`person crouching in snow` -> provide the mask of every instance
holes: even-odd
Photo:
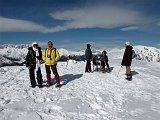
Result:
[[[105,66],[107,66],[108,73],[109,71],[110,73],[109,68],[108,59],[107,52],[105,50],[102,52],[102,56],[101,54],[100,59],[102,71],[105,71]]]
[[[48,87],[52,85],[51,80],[51,69],[52,71],[55,76],[56,83],[56,87],[61,87],[59,73],[58,75],[57,68],[57,62],[60,58],[60,55],[56,48],[53,47],[53,45],[52,41],[48,41],[48,48],[45,49],[42,55],[43,60],[45,63],[46,72],[47,76],[47,85]]]
[[[38,86],[40,89],[42,86],[43,81],[42,78],[41,69],[42,55],[41,48],[39,47],[37,42],[33,42],[31,47],[28,48],[28,52],[26,58],[26,67],[30,68],[29,69],[29,72],[30,80],[32,88],[35,88],[37,84],[36,83],[35,77],[35,73],[37,74],[37,78]]]
[[[124,53],[123,58],[121,65],[126,66],[126,72],[127,78],[128,80],[132,78],[131,72],[131,68],[130,68],[132,61],[132,51],[133,47],[131,46],[129,42],[126,42],[125,44],[125,48],[126,48]]]

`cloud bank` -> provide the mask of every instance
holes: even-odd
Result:
[[[0,18],[0,32],[46,32],[44,31],[48,28],[46,28],[42,25],[37,24],[33,22],[22,20],[12,19],[1,17]]]
[[[140,27],[153,23],[154,19],[153,17],[149,17],[145,16],[142,12],[131,9],[125,7],[109,5],[100,5],[98,6],[89,6],[82,8],[78,8],[61,11],[54,12],[49,14],[53,19],[53,23],[54,21],[55,20],[64,21],[62,25],[54,26],[56,27],[51,26],[50,28],[44,26],[30,21],[12,19],[1,17],[0,18],[0,26],[1,24],[0,32],[40,32],[44,33],[57,32],[63,31],[71,29],[90,28],[97,28],[110,29],[117,28],[123,31],[137,30],[142,28]],[[160,25],[159,22],[158,25]]]

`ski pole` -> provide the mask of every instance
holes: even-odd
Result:
[[[122,64],[118,72],[117,77],[119,76],[119,73],[122,67]]]

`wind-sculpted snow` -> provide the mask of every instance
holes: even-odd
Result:
[[[126,81],[125,76],[125,67],[122,67],[117,78],[117,74],[120,67],[121,59],[111,59],[109,62],[111,69],[111,73],[103,73],[99,72],[87,73],[84,72],[85,68],[85,62],[79,62],[72,60],[68,61],[68,65],[66,62],[59,62],[57,65],[61,80],[61,83],[64,85],[60,88],[55,88],[55,85],[48,88],[47,87],[39,88],[38,87],[34,88],[30,88],[30,82],[28,73],[28,69],[23,66],[0,67],[0,120],[158,120],[160,116],[160,74],[159,75],[160,64],[156,62],[149,62],[133,60],[132,71],[133,77],[133,81]],[[46,83],[46,77],[44,63],[41,68],[43,76],[44,86]],[[52,74],[52,83],[54,83],[54,77]]]

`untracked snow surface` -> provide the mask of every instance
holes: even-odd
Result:
[[[160,68],[160,62],[151,62],[139,61],[133,60],[132,68],[133,80],[128,82],[125,78],[125,67],[122,67],[118,77],[117,74],[120,67],[121,59],[114,59],[111,57],[115,55],[108,55],[111,56],[109,62],[111,70],[111,73],[103,73],[99,72],[87,73],[84,72],[86,62],[69,62],[68,65],[64,62],[59,62],[57,66],[61,79],[63,86],[60,88],[55,88],[55,85],[48,88],[47,87],[39,88],[31,88],[29,79],[28,70],[25,66],[12,66],[0,67],[0,120],[159,120],[160,116],[160,76],[159,72]],[[46,77],[44,63],[41,67],[44,81],[44,86],[46,83]],[[54,83],[54,77],[52,74],[52,80]]]

